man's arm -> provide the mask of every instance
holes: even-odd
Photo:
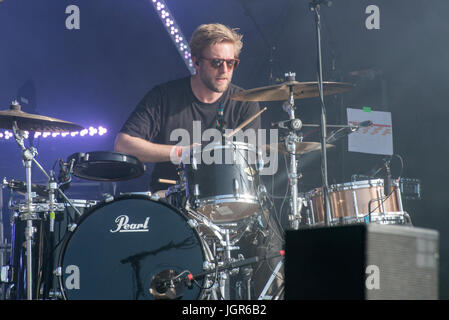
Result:
[[[115,142],[114,147],[114,151],[132,155],[138,158],[141,162],[145,163],[164,162],[171,160],[170,156],[171,154],[175,157],[173,159],[177,159],[177,147],[172,145],[166,145],[153,143],[137,137],[134,137],[125,133],[118,133]]]

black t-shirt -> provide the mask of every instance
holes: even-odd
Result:
[[[259,111],[259,104],[255,102],[244,102],[231,100],[230,96],[244,89],[237,86],[230,84],[219,100],[211,104],[203,103],[197,99],[193,93],[190,82],[190,76],[159,85],[150,90],[137,106],[123,126],[120,132],[144,139],[155,143],[175,145],[181,140],[170,141],[170,134],[176,129],[183,129],[188,132],[191,141],[183,144],[187,145],[193,143],[193,121],[201,121],[201,132],[210,128],[216,128],[217,120],[217,109],[223,109],[223,117],[226,129],[234,129]],[[176,166],[169,161],[156,164],[153,170],[150,185],[150,191],[167,189],[167,185],[158,183],[159,178],[177,180]],[[258,117],[242,129],[252,128],[256,130],[261,127],[260,117]]]

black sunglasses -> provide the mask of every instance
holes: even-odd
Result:
[[[238,64],[239,66],[240,60],[238,59],[223,59],[211,58],[199,57],[199,59],[203,59],[209,61],[210,64],[213,68],[218,69],[222,66],[225,61],[227,66],[230,69],[237,68]]]

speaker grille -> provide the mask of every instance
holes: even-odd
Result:
[[[286,232],[285,299],[355,299],[412,300],[438,299],[438,278],[439,250],[438,245],[439,233],[434,230],[403,226],[371,224],[350,225],[312,228]]]
[[[378,265],[380,280],[378,289],[367,290],[367,299],[438,299],[438,233],[435,231],[424,229],[400,226],[393,226],[369,225],[367,235],[366,262],[367,266],[372,265]]]

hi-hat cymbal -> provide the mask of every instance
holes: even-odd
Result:
[[[27,186],[26,182],[22,181],[15,180],[13,179],[8,182],[5,177],[3,180],[3,187],[6,187],[13,191],[17,192],[21,194],[25,194],[27,191]],[[39,196],[46,197],[48,197],[49,193],[49,189],[48,187],[44,185],[36,184],[32,183],[32,192],[36,192]]]
[[[10,109],[0,110],[0,128],[7,129],[12,129],[14,121],[16,122],[19,129],[24,131],[41,132],[66,132],[79,131],[84,129],[82,126],[66,121],[45,116],[27,113],[21,110],[20,105],[16,104],[12,104]]]
[[[298,155],[302,155],[315,151],[320,151],[321,149],[321,143],[317,142],[297,142],[296,145],[296,150],[295,154]],[[289,154],[284,143],[280,143],[280,144],[275,143],[270,145],[266,145],[267,151],[276,150],[280,153],[285,154]],[[332,148],[336,146],[330,144],[326,144],[326,149]]]
[[[294,99],[301,99],[319,97],[318,82],[306,82],[288,81],[280,84],[251,89],[239,92],[231,96],[231,99],[239,101],[288,101],[290,97],[290,86],[293,90],[293,95]],[[336,94],[345,92],[353,88],[354,84],[339,82],[323,82],[323,95],[329,95]]]

